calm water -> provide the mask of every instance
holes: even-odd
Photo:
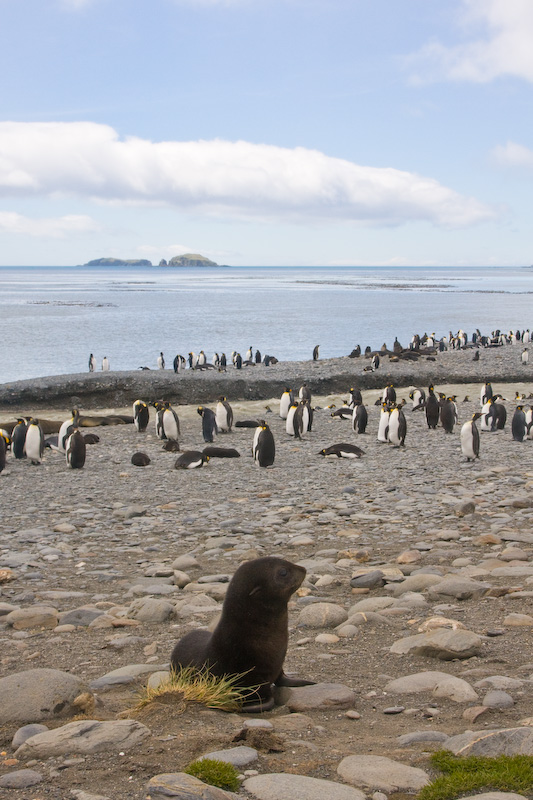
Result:
[[[213,352],[246,351],[249,345],[284,360],[310,359],[314,345],[319,344],[321,358],[347,355],[356,344],[378,348],[385,342],[391,347],[396,335],[405,346],[414,332],[443,334],[463,328],[470,334],[477,327],[484,333],[497,328],[533,328],[533,268],[235,268],[203,269],[46,267],[20,268],[4,267],[0,269],[0,383],[41,376],[87,371],[88,354],[93,351],[99,368],[103,356],[107,354],[112,370],[136,369],[143,364],[154,368],[161,349],[170,368],[175,354],[204,349],[209,360]]]

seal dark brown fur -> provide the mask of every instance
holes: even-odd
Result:
[[[241,675],[235,685],[245,687],[258,687],[257,692],[242,708],[242,712],[255,713],[270,710],[274,705],[272,684],[280,686],[297,686],[308,685],[313,682],[288,678],[282,670],[288,643],[288,600],[303,581],[306,573],[305,568],[277,557],[264,557],[243,563],[236,571],[228,587],[220,619],[213,633],[206,630],[191,631],[177,643],[171,655],[171,666],[174,670],[190,667],[200,670],[206,669],[215,677]]]

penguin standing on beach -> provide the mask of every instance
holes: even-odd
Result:
[[[260,420],[259,424],[254,433],[252,452],[254,460],[259,466],[265,468],[270,466],[274,463],[275,457],[275,443],[273,435],[269,427],[264,420]]]
[[[440,409],[440,422],[446,434],[453,434],[455,424],[457,423],[457,407],[452,397],[447,397],[443,402]]]
[[[25,447],[27,456],[33,465],[38,465],[41,463],[44,453],[44,434],[38,420],[30,418],[26,433]]]
[[[219,431],[223,433],[231,433],[233,422],[233,411],[231,406],[225,396],[219,396],[215,412],[216,423]]]
[[[178,415],[169,402],[168,401],[164,403],[162,419],[163,431],[167,440],[177,442],[180,434],[180,425]]]
[[[160,352],[160,354],[157,360],[158,369],[163,370],[165,369],[165,361],[163,352]]]
[[[215,412],[206,407],[200,406],[197,408],[197,412],[202,418],[202,432],[205,443],[212,443],[214,440],[214,436],[218,433],[218,429]]]
[[[480,436],[479,431],[475,423],[481,416],[480,411],[473,414],[472,419],[464,423],[461,429],[460,436],[462,454],[467,458],[467,461],[473,461],[479,457],[480,445]]]
[[[353,410],[352,419],[352,428],[355,434],[365,434],[368,421],[368,413],[366,408],[362,403],[355,406]]]
[[[161,401],[156,401],[152,404],[156,410],[155,428],[157,437],[162,440],[166,440],[167,438],[164,428],[163,421],[163,417],[165,409],[165,404]]]
[[[26,457],[25,447],[25,443],[27,428],[27,424],[24,418],[17,418],[17,422],[12,431],[11,437],[12,441],[12,453],[17,460]]]
[[[388,432],[388,441],[396,447],[400,447],[405,445],[406,429],[406,419],[403,410],[398,406],[394,406],[390,413]]]
[[[313,354],[312,355],[313,361],[317,361],[319,358],[319,349],[320,345],[316,345],[313,350]]]
[[[526,436],[527,431],[526,418],[522,405],[518,405],[514,413],[511,424],[512,439],[515,441],[523,442]]]
[[[147,404],[141,400],[136,400],[133,404],[133,410],[134,424],[138,432],[142,432],[146,431],[149,421],[149,409]]]
[[[107,356],[104,356],[102,362],[102,368],[101,366],[102,371],[109,371],[110,369],[110,364],[108,359]]]
[[[359,405],[363,405],[363,400],[361,391],[357,388],[353,387],[350,390],[350,401],[348,405],[353,408]]]
[[[89,372],[94,372],[96,364],[95,358],[93,354],[94,353],[90,353],[88,364]]]
[[[480,405],[483,407],[488,400],[493,398],[493,391],[491,383],[487,382],[481,387],[480,396]]]
[[[280,405],[279,414],[281,419],[287,419],[289,409],[293,402],[293,397],[291,389],[286,387],[280,398]]]
[[[396,402],[396,392],[392,383],[384,388],[382,395],[382,402],[384,403],[391,404]]]
[[[381,411],[378,425],[378,429],[377,438],[378,442],[384,443],[388,442],[388,431],[389,427],[390,411],[387,405],[384,402],[381,407]]]
[[[409,394],[409,398],[412,402],[412,411],[420,410],[425,407],[426,394],[424,389],[417,389],[412,390]]]
[[[305,382],[304,382],[300,388],[299,391],[299,399],[301,400],[305,400],[310,403],[312,398],[311,392],[309,388]]]
[[[434,387],[431,385],[428,390],[428,394],[425,405],[426,421],[429,429],[436,429],[439,420],[440,410],[439,402],[434,393]]]
[[[527,348],[524,348],[521,355],[521,361],[523,365],[527,365],[529,361],[529,352]]]
[[[72,409],[72,416],[61,424],[58,435],[57,450],[61,453],[65,454],[66,450],[66,442],[73,429],[79,425],[79,410],[76,408]]]
[[[75,428],[68,438],[66,444],[66,461],[68,466],[73,469],[80,469],[84,467],[86,456],[86,443],[84,438],[78,428]]]
[[[286,423],[286,431],[288,435],[295,436],[295,438],[300,438],[300,421],[296,417],[296,412],[298,408],[298,403],[293,400],[287,414]]]

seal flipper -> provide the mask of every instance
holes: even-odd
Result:
[[[274,682],[276,686],[293,687],[299,687],[309,685],[315,685],[315,682],[313,681],[288,676],[282,671],[278,677]]]
[[[274,698],[270,691],[270,696],[265,698],[264,701],[260,699],[258,702],[243,703],[242,707],[240,708],[238,713],[248,713],[246,714],[254,713],[252,714],[260,713],[272,710],[275,705]]]

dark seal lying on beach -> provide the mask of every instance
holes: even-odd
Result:
[[[242,712],[255,713],[271,710],[275,704],[271,686],[297,686],[310,685],[311,681],[290,678],[284,674],[283,668],[288,642],[288,601],[304,580],[306,573],[305,568],[277,557],[263,557],[243,563],[236,571],[228,587],[220,619],[213,633],[206,630],[191,631],[177,643],[171,655],[171,667],[175,670],[191,666],[200,671],[206,669],[214,676],[239,676],[236,685],[243,687],[257,687],[257,693],[243,704]]]

